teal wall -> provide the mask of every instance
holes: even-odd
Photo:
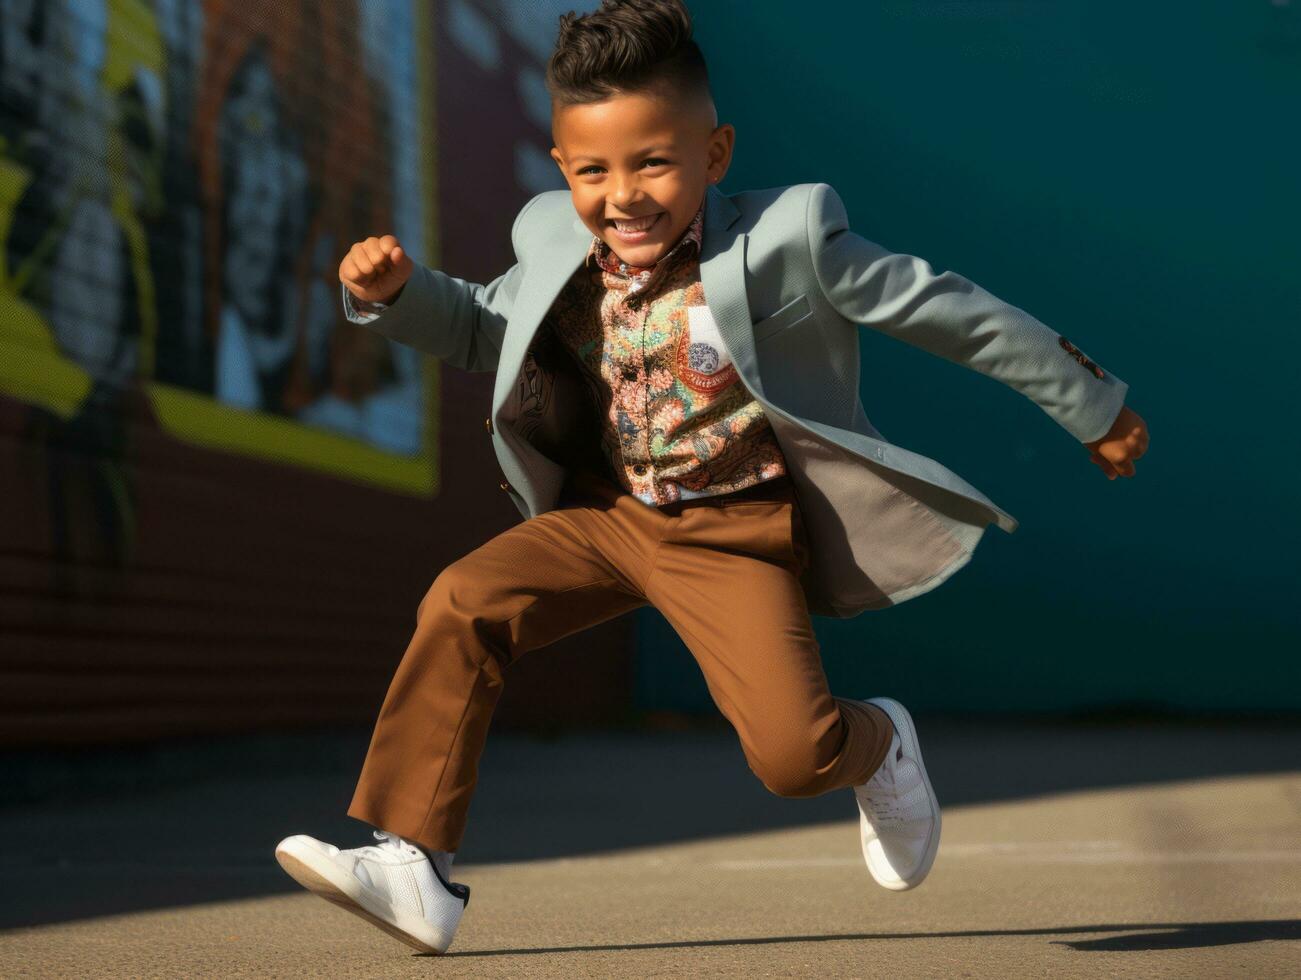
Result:
[[[1150,425],[1151,447],[1133,480],[1107,481],[1077,442],[1029,400],[991,379],[864,328],[862,397],[869,416],[889,440],[943,462],[1022,521],[1012,536],[990,526],[972,563],[935,591],[896,607],[847,620],[815,619],[833,692],[856,698],[889,693],[920,709],[981,712],[1163,707],[1236,712],[1301,708],[1296,557],[1301,537],[1296,396],[1301,320],[1301,0],[1224,0],[1218,3],[990,2],[886,2],[795,5],[775,0],[711,0],[692,4],[699,41],[709,60],[720,117],[738,129],[725,191],[823,180],[838,188],[857,234],[962,274],[1053,327],[1130,385],[1129,405]],[[715,712],[694,661],[657,612],[639,612],[638,700],[644,705]]]

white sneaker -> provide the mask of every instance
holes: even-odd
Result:
[[[914,725],[910,715],[900,703],[890,698],[873,698],[865,701],[885,711],[893,723],[895,730],[890,747],[880,768],[863,784],[853,787],[859,807],[862,851],[869,871],[878,883],[888,889],[900,891],[915,887],[923,881],[932,866],[940,841],[941,817],[939,805],[925,770]]]
[[[425,952],[443,953],[450,945],[470,896],[469,885],[447,882],[424,853],[410,842],[377,829],[372,833],[382,843],[345,850],[303,834],[287,837],[276,846],[275,857],[283,869],[299,883],[316,894],[364,918],[410,946]]]

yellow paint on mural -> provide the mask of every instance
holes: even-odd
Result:
[[[117,92],[127,86],[138,68],[144,68],[162,78],[167,67],[163,40],[154,14],[142,0],[110,0],[107,6],[107,32],[105,58],[101,76],[106,92]]]
[[[66,419],[73,418],[91,390],[91,377],[85,370],[62,356],[57,350],[13,342],[9,336],[0,336],[0,392],[30,404],[40,406]],[[5,318],[5,332],[19,318],[39,319],[39,315],[26,304],[16,303],[10,295],[0,295],[0,316]]]
[[[137,293],[139,314],[138,371],[142,377],[152,377],[155,369],[155,351],[158,333],[156,291],[149,259],[147,236],[140,216],[136,212],[129,187],[131,178],[127,171],[129,155],[122,129],[127,120],[120,119],[107,135],[109,143],[110,208],[127,242],[131,267]],[[154,79],[160,94],[166,71],[165,51],[154,13],[140,0],[110,0],[108,5],[107,44],[101,79],[104,90],[116,95],[144,72]],[[163,133],[156,133],[151,158],[136,179],[142,181],[144,198],[152,210],[160,210],[163,205],[162,173],[163,159]],[[149,125],[148,118],[139,120],[140,125]]]
[[[38,405],[65,418],[71,418],[90,391],[91,380],[85,369],[61,356],[48,323],[38,308],[19,297],[9,275],[6,249],[0,246],[0,391],[31,404]],[[0,144],[0,243],[7,241],[15,207],[29,184],[32,175],[27,169],[3,155],[4,147]]]
[[[147,388],[157,419],[165,430],[188,443],[210,449],[233,452],[279,463],[291,463],[391,490],[427,494],[432,486],[432,470],[425,457],[401,457],[353,438],[308,427],[275,414],[231,407],[187,389],[153,382]]]

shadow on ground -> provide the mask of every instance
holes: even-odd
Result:
[[[1058,942],[1074,949],[1084,951],[1149,951],[1209,947],[1272,940],[1295,940],[1301,938],[1301,920],[1268,920],[1240,922],[1112,924],[1052,928],[918,932],[884,932],[786,936],[630,944],[599,944],[582,946],[538,947],[447,952],[441,958],[544,954],[599,951],[634,951],[671,948],[695,948],[786,943],[928,939],[957,939],[1020,936],[1050,936],[1104,933],[1127,933],[1094,940]]]
[[[278,839],[303,832],[350,848],[370,841],[369,828],[345,814],[370,735],[367,730],[275,734],[75,752],[12,752],[3,758],[0,870],[11,885],[0,899],[0,928],[297,891],[271,856]],[[751,773],[732,729],[722,721],[687,730],[567,733],[549,739],[497,731],[490,736],[457,863],[474,864],[578,855],[851,819],[858,813],[848,788],[808,799],[785,799],[769,793]],[[1290,722],[1001,722],[920,717],[918,723],[929,774],[944,806],[1015,799],[1065,791],[1293,770],[1301,756],[1301,724]],[[1064,941],[1074,949],[1152,949],[1297,937],[1295,921],[1118,926],[1043,931],[1045,935],[1112,931],[1132,934]]]

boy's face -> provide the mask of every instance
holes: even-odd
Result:
[[[679,239],[703,201],[707,186],[721,179],[730,161],[735,129],[729,124],[717,126],[712,103],[691,107],[641,93],[620,95],[599,103],[570,106],[553,111],[553,156],[569,184],[575,210],[589,229],[606,242],[621,260],[631,265],[650,266],[664,256]],[[658,215],[648,231],[637,234],[621,234],[613,219],[633,219]]]

